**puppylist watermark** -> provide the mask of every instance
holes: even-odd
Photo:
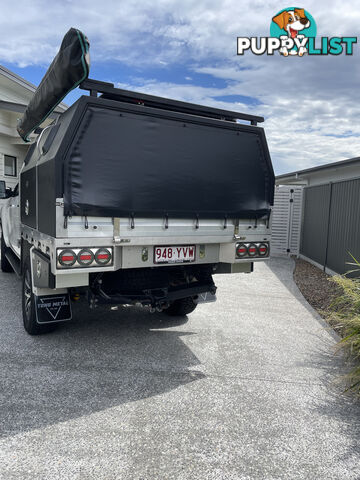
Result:
[[[270,26],[270,37],[237,37],[237,55],[244,55],[247,51],[257,55],[273,55],[277,52],[284,56],[323,55],[352,55],[354,50],[354,45],[357,44],[357,37],[346,37],[342,36],[326,37],[316,38],[317,29],[315,20],[309,12],[304,9],[295,7],[291,7],[282,10],[273,17]]]

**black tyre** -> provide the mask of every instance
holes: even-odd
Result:
[[[192,297],[186,297],[186,298],[175,300],[167,309],[163,310],[167,315],[174,316],[184,316],[189,314],[194,311],[197,306]]]
[[[1,262],[0,266],[2,271],[8,273],[10,273],[14,271],[11,265],[7,259],[5,255],[7,249],[2,233],[1,235]]]
[[[35,304],[34,293],[33,295],[30,265],[30,260],[28,257],[24,265],[22,283],[22,307],[23,321],[24,327],[28,334],[33,335],[38,335],[46,333],[53,331],[56,327],[56,325],[39,325],[36,320]]]

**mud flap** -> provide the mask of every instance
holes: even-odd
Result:
[[[38,296],[34,295],[35,303],[36,314],[37,324],[43,324],[67,321],[72,319],[72,315],[70,299],[68,293],[62,293],[64,294],[59,294]]]

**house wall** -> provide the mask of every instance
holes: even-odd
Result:
[[[5,180],[7,188],[8,187],[14,188],[18,181],[18,176],[27,151],[28,147],[27,145],[15,145],[10,143],[10,139],[8,136],[0,134],[0,180]],[[9,155],[17,157],[17,177],[13,177],[4,175],[4,155]]]
[[[26,154],[29,145],[19,143],[19,138],[16,129],[18,119],[21,114],[14,112],[0,109],[0,180],[5,180],[7,187],[14,188],[18,182],[18,176]],[[28,91],[23,87],[12,81],[5,75],[0,68],[0,100],[23,104],[27,104],[32,95],[32,91]],[[17,177],[7,176],[4,173],[4,155],[9,155],[17,158],[17,170],[16,168]]]

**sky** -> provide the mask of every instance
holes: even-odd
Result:
[[[279,174],[358,156],[360,155],[360,113],[359,90],[360,68],[359,56],[360,44],[355,46],[353,55],[285,57],[278,54],[258,56],[248,52],[243,56],[236,55],[236,37],[241,36],[268,36],[272,17],[283,8],[295,6],[306,9],[317,22],[317,36],[356,36],[359,30],[360,10],[354,0],[312,1],[296,5],[280,1],[244,0],[116,0],[42,1],[38,0],[13,2],[2,0],[1,5],[0,30],[0,63],[36,85],[40,82],[57,51],[64,35],[70,27],[78,28],[89,37],[91,61],[90,77],[114,83],[118,87],[216,107],[264,116],[266,120],[262,125],[265,129],[275,172]],[[76,89],[63,100],[70,106],[83,92]]]

